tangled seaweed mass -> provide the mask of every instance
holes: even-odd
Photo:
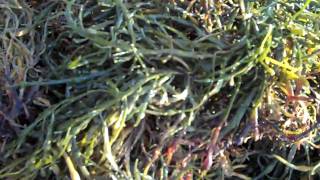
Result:
[[[0,0],[0,179],[147,179],[270,179],[319,178],[320,170],[319,146],[320,98],[320,2],[316,0],[171,0],[164,1],[156,0],[41,0]]]

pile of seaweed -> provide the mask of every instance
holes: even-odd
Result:
[[[10,0],[0,2],[0,179],[8,179],[115,179],[216,179],[220,178],[255,179],[291,179],[295,177],[310,179],[320,175],[319,147],[320,76],[320,2],[316,0],[172,0],[165,1],[155,0],[64,0],[58,1]]]

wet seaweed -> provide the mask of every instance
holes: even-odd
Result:
[[[53,1],[13,1],[0,2],[0,48],[0,94],[0,178],[23,179],[49,178],[88,179],[230,179],[279,179],[299,177],[311,179],[318,176],[319,162],[317,151],[319,147],[319,77],[320,67],[319,24],[320,4],[317,0],[271,1],[220,0],[162,1],[155,0],[147,1],[100,0],[92,1],[77,0]]]

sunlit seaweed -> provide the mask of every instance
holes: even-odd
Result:
[[[319,88],[320,74],[320,33],[319,28],[320,4],[317,0],[269,1],[220,0],[164,1],[155,0],[147,1],[98,0],[94,1],[75,0],[55,1],[13,1],[0,2],[0,43],[0,82],[1,86],[0,107],[0,178],[27,179],[64,177],[93,179],[97,178],[128,179],[204,179],[233,178],[246,179],[307,177],[318,176],[319,159],[317,153],[320,138],[318,130],[320,94]]]

